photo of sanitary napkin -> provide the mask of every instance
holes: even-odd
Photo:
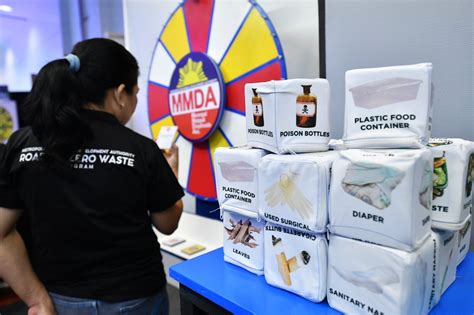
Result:
[[[342,186],[345,192],[355,197],[376,208],[381,210],[388,207],[391,203],[391,193],[403,179],[404,173],[396,168],[374,164],[366,163],[351,163],[347,168],[345,176],[342,182]]]
[[[265,191],[265,200],[268,206],[272,208],[279,204],[288,206],[292,210],[296,212],[304,219],[309,219],[311,214],[313,205],[305,196],[296,183],[297,177],[301,175],[289,171],[281,174],[278,181],[270,186]]]
[[[405,78],[399,77],[395,77],[393,78],[378,80],[366,83],[349,89],[353,97],[355,106],[370,109],[392,104],[416,99],[420,85],[423,81],[416,79]]]
[[[359,287],[362,287],[376,294],[383,294],[383,287],[392,284],[400,282],[400,279],[396,272],[389,267],[383,266],[374,267],[364,271],[350,271],[339,269],[335,266],[331,266],[337,274],[346,281],[347,281]]]

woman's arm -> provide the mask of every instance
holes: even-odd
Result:
[[[151,219],[153,224],[158,231],[166,235],[170,235],[177,229],[178,225],[183,209],[183,204],[181,200],[179,200],[172,206],[164,211],[155,213],[151,213]]]
[[[29,307],[29,315],[37,315],[56,314],[54,308],[53,304],[45,288],[34,273],[30,263],[23,240],[15,228],[15,224],[21,215],[21,210],[8,209],[0,207],[0,278],[7,282],[15,292]]]

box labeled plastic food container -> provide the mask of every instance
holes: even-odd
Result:
[[[326,297],[327,257],[327,241],[324,234],[316,234],[303,232],[289,228],[267,223],[265,227],[265,280],[271,285],[287,290],[315,302],[320,302]]]
[[[220,206],[229,206],[251,211],[258,213],[258,176],[257,167],[262,157],[266,155],[266,151],[259,149],[254,149],[246,147],[239,148],[218,148],[215,153],[214,157],[215,161],[215,167],[216,187]]]
[[[259,166],[259,213],[266,221],[307,232],[325,232],[327,223],[327,215],[330,178],[330,169],[333,161],[340,155],[337,151],[291,155],[280,155],[270,154],[261,159]]]
[[[328,263],[327,297],[329,305],[337,310],[347,314],[409,314],[414,315],[427,314],[430,308],[434,306],[434,291],[433,284],[436,279],[436,274],[432,272],[434,257],[434,245],[431,239],[427,239],[417,251],[409,252],[332,235],[329,240]]]
[[[259,219],[256,213],[239,209],[231,208],[225,206],[221,208],[224,228],[224,256],[226,261],[237,265],[253,273],[262,275],[264,266],[264,230],[265,222]]]
[[[418,248],[429,235],[431,231],[432,161],[431,153],[427,149],[411,150],[359,150],[353,149],[340,152],[340,157],[333,162],[330,191],[329,224],[330,232],[335,234],[404,250],[410,251]]]
[[[346,72],[345,123],[343,141],[348,148],[418,148],[426,145],[431,133],[432,102],[431,63],[423,63],[412,65],[350,70]]]
[[[432,218],[434,227],[442,229],[454,229],[456,224],[459,230],[466,222],[466,220],[470,213],[472,202],[474,171],[474,143],[466,140],[459,139],[437,138],[431,138],[428,147],[433,155],[433,187]]]
[[[330,89],[328,81],[324,79],[294,79],[290,80],[272,81],[267,82],[246,84],[245,89],[247,134],[248,146],[265,149],[278,154],[291,152],[296,153],[323,151],[328,150],[328,144],[330,136],[329,113],[329,105]]]

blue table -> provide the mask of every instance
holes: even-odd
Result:
[[[319,303],[314,303],[289,292],[267,285],[263,276],[257,276],[224,261],[222,247],[209,253],[170,267],[170,276],[179,282],[181,286],[231,312],[238,314],[340,314],[339,312],[329,307],[326,301]],[[463,263],[458,268],[456,281],[445,293],[439,303],[430,314],[474,314],[474,253],[470,252]]]

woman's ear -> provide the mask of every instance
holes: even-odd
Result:
[[[114,98],[118,105],[122,108],[124,108],[125,105],[126,95],[125,85],[124,84],[120,84],[114,91]]]

